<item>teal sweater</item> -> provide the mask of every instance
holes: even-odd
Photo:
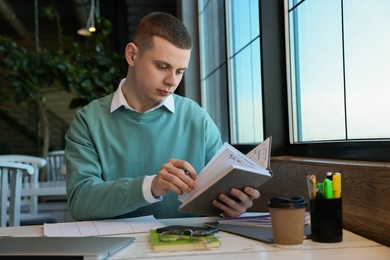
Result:
[[[170,112],[163,106],[153,111],[146,113],[139,113],[121,107],[113,112],[109,112],[113,94],[96,100],[78,111],[66,135],[67,187],[69,211],[76,220],[84,220],[153,215],[158,218],[182,217],[186,215],[177,211],[180,204],[176,194],[170,191],[166,194],[161,202],[151,204],[145,201],[142,191],[142,184],[145,175],[155,175],[165,163],[172,158],[185,160],[189,162],[195,169],[199,173],[221,146],[221,140],[219,130],[208,114],[196,103],[189,99],[174,94],[175,108],[175,113]]]

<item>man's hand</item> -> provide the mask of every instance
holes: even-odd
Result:
[[[197,187],[195,181],[197,177],[196,171],[191,165],[191,164],[183,160],[171,159],[166,163],[162,166],[160,170],[153,180],[151,188],[153,196],[157,197],[162,196],[169,190],[174,192],[179,195],[184,193],[188,193],[192,191]]]
[[[223,211],[224,216],[229,217],[236,217],[245,212],[249,208],[253,206],[253,200],[260,198],[260,192],[257,190],[250,187],[245,187],[243,192],[237,189],[231,189],[231,195],[238,199],[238,201],[231,198],[224,194],[220,194],[218,200],[213,200],[212,204]]]

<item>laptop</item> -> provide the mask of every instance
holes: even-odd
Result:
[[[10,258],[16,257],[20,258],[33,259],[57,258],[72,259],[105,259],[113,255],[125,247],[129,245],[134,241],[135,237],[2,237],[0,240],[0,258],[7,256]]]

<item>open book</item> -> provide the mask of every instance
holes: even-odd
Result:
[[[212,200],[217,199],[219,194],[223,193],[229,195],[232,188],[242,189],[247,186],[257,188],[272,177],[272,173],[269,166],[270,166],[271,137],[269,137],[256,147],[246,155],[245,155],[229,144],[225,143],[200,173],[196,181],[198,188],[192,192],[180,195],[179,199],[182,203],[179,208],[179,211],[199,214],[209,216],[215,216],[223,212],[211,204]]]

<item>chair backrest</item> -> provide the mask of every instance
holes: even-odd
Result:
[[[22,179],[24,174],[32,175],[34,174],[34,170],[33,166],[24,163],[2,162],[0,160],[0,226],[4,228],[7,224],[7,215],[8,193],[10,197],[9,210],[9,226],[20,226],[21,202],[21,193]]]
[[[56,151],[52,151],[48,153],[46,169],[46,180],[49,181],[61,181],[66,180],[66,176],[60,172],[65,166],[65,154],[64,150],[58,150]]]
[[[10,162],[27,164],[32,166],[34,170],[33,174],[30,176],[25,176],[23,179],[23,187],[38,187],[40,169],[46,166],[46,160],[43,158],[33,156],[25,155],[0,155],[0,162]],[[38,214],[38,200],[37,196],[33,196],[29,198],[24,198],[24,202],[28,203],[30,207],[29,210],[31,214]]]
[[[34,176],[34,182],[38,182],[39,178],[39,170],[45,166],[46,166],[47,161],[43,158],[34,156],[24,155],[15,154],[12,154],[8,155],[0,155],[0,162],[10,162],[23,163],[31,165],[34,169],[36,174],[32,175]]]

